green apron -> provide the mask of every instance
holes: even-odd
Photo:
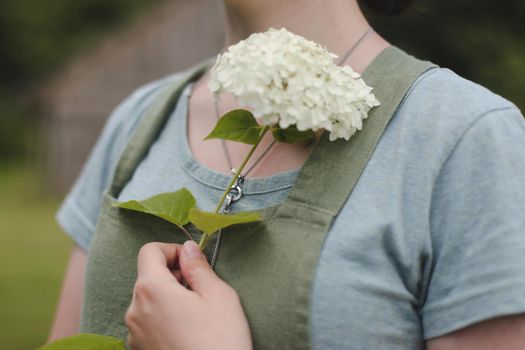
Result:
[[[305,163],[287,199],[283,204],[262,210],[263,222],[236,226],[225,230],[215,272],[239,293],[252,333],[254,349],[311,349],[309,329],[310,292],[313,278],[323,242],[332,222],[350,194],[388,123],[414,81],[421,74],[434,66],[430,63],[417,60],[392,46],[382,52],[363,74],[363,79],[372,87],[382,106],[373,109],[364,123],[364,128],[348,141],[340,140],[330,143],[325,133]],[[99,220],[90,250],[86,273],[85,292],[80,332],[110,335],[125,339],[128,333],[123,318],[130,303],[136,275],[136,260],[138,251],[143,244],[153,241],[182,243],[186,238],[175,226],[153,216],[115,208],[111,206],[155,141],[172,111],[185,85],[190,81],[196,80],[207,69],[209,62],[202,62],[194,67],[181,79],[163,89],[142,120],[118,163],[111,186],[104,194]]]

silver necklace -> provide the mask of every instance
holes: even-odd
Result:
[[[223,210],[226,213],[230,211],[231,205],[242,197],[242,186],[247,175],[255,169],[255,168],[269,152],[276,142],[274,139],[252,164],[244,174],[240,174],[234,186],[228,195],[226,200],[226,204]],[[366,38],[373,30],[372,26],[367,28],[367,29],[358,39],[343,55],[337,64],[338,65],[343,64],[346,60]],[[234,175],[236,172],[232,163],[230,154],[226,143],[224,139],[221,139],[221,143],[224,155],[228,164],[230,170]],[[216,119],[219,120],[221,117],[217,99],[213,98]]]
[[[227,215],[231,210],[231,206],[243,196],[243,186],[246,176],[255,169],[255,168],[269,152],[275,144],[276,140],[273,140],[256,159],[244,174],[238,176],[234,185],[231,189],[226,197],[225,203],[220,212]],[[367,36],[373,32],[373,27],[368,27],[367,29],[359,38],[344,54],[337,64],[340,65],[344,63],[347,59],[367,37]],[[216,242],[210,262],[211,267],[214,269],[217,259],[222,237],[222,230],[218,230],[217,235]],[[236,172],[233,166],[230,155],[225,140],[221,138],[221,142],[225,158],[232,173],[235,174]],[[218,121],[221,117],[217,99],[213,98],[216,117]]]
[[[368,28],[359,38],[347,51],[337,65],[340,65],[346,61],[346,60],[369,35],[373,32],[373,28],[369,26]]]
[[[225,213],[229,213],[233,204],[241,198],[243,194],[242,189],[246,176],[252,172],[255,168],[269,152],[275,144],[277,142],[273,139],[272,142],[266,147],[251,165],[243,174],[239,174],[234,185],[231,189],[226,197],[224,205],[220,212]],[[225,158],[226,158],[229,168],[234,176],[237,172],[233,166],[229,152],[226,143],[224,139],[220,139]],[[213,99],[216,115],[217,122],[220,118],[220,113],[218,104],[217,100]]]

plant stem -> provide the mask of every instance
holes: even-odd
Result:
[[[227,188],[223,194],[219,203],[215,211],[218,214],[228,194],[232,188],[240,174],[255,151],[264,136],[269,129],[269,126],[265,126],[262,130],[257,141],[252,147],[249,152],[244,159],[239,168],[236,172]]]
[[[205,233],[204,232],[199,243],[199,247],[203,252],[208,243],[209,239],[209,235]]]
[[[232,179],[223,194],[216,208],[215,212],[219,214],[220,208],[221,209],[226,197],[234,185],[242,171],[245,167],[251,157],[259,145],[267,131],[271,128],[266,124],[261,130],[259,137],[256,143],[252,147],[242,162],[239,168],[235,173]],[[204,232],[199,243],[199,247],[204,250],[209,240],[209,235]]]
[[[182,231],[189,240],[194,240],[192,236],[190,234],[183,226],[179,226],[177,225]]]

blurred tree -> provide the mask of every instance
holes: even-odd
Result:
[[[523,38],[525,31],[525,2],[510,0],[489,1],[485,0],[414,0],[414,4],[406,14],[400,17],[388,17],[368,14],[373,26],[390,41],[419,57],[430,60],[444,67],[450,68],[460,75],[485,86],[515,103],[524,111],[525,103],[522,91],[525,86],[525,42]]]
[[[72,0],[1,0],[0,5],[0,161],[23,155],[35,144],[28,143],[35,138],[27,136],[34,133],[31,127],[38,122],[35,110],[32,106],[32,92],[40,80],[47,77],[73,54],[88,46],[94,45],[101,35],[137,15],[139,11],[159,1],[143,0]]]
[[[39,1],[29,0],[1,0],[0,5],[0,75],[3,79],[0,83],[2,87],[18,87],[30,83],[55,68],[73,53],[86,46],[92,44],[103,33],[113,28],[155,1],[141,0],[128,1],[124,0],[43,0]]]

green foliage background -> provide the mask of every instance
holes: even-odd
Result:
[[[0,0],[0,194],[0,321],[0,348],[14,350],[31,349],[44,342],[49,328],[70,243],[66,237],[60,234],[52,218],[60,199],[51,197],[42,189],[38,168],[28,165],[36,159],[39,136],[39,112],[34,103],[34,95],[40,83],[59,69],[72,55],[95,45],[103,35],[119,27],[162,0]],[[372,23],[376,29],[394,43],[421,58],[429,59],[491,89],[511,100],[524,110],[525,102],[522,92],[525,85],[525,2],[513,0],[490,1],[486,0],[415,0],[415,4],[407,14],[399,18],[370,15]],[[7,167],[8,164],[21,164],[20,159],[25,166]]]
[[[102,35],[124,23],[160,0],[152,0],[3,0],[0,3],[0,162],[4,163],[8,160],[15,160],[19,157],[34,153],[35,140],[39,130],[34,128],[39,124],[38,111],[34,103],[34,93],[39,83],[58,69],[67,59],[80,50],[93,46]]]
[[[68,253],[72,243],[59,230],[54,220],[54,215],[58,202],[58,198],[50,198],[39,187],[38,176],[31,168],[12,168],[0,172],[0,324],[0,349],[11,350],[25,350],[34,349],[45,341],[51,323]]]
[[[399,18],[393,19],[377,16],[371,16],[371,21],[378,31],[391,41],[417,57],[430,60],[444,67],[450,68],[462,76],[484,86],[514,102],[521,110],[525,110],[525,99],[522,92],[525,87],[525,19],[525,2],[512,0],[489,1],[485,0],[414,0],[414,4],[407,14]]]

